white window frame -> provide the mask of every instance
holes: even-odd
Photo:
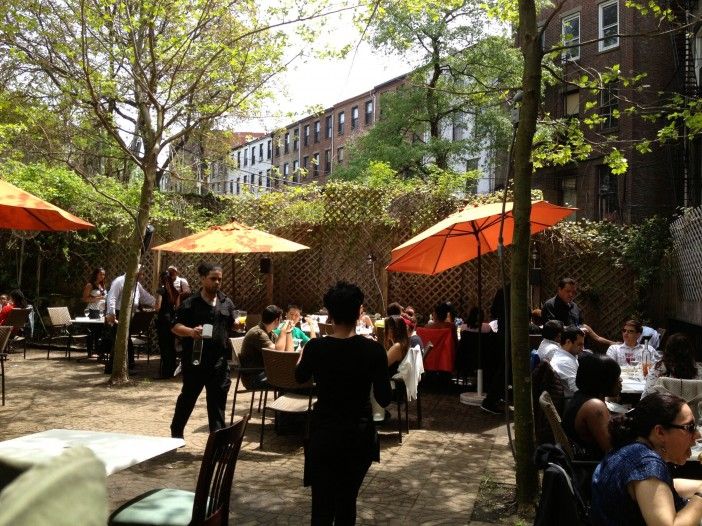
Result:
[[[572,61],[580,59],[580,46],[579,46],[581,39],[581,21],[580,12],[576,12],[562,18],[561,21],[561,35],[564,45],[573,45],[577,42],[578,46],[563,50],[562,57],[565,60]],[[577,18],[578,22],[578,35],[568,39],[567,40],[566,35],[570,35],[572,33],[566,32],[567,23]]]
[[[613,25],[606,28],[603,27],[603,12],[604,8],[614,5],[616,6],[617,17],[616,28],[616,34],[620,33],[620,18],[619,13],[618,0],[609,0],[598,5],[598,51],[604,51],[618,47],[619,47],[619,36],[616,37],[616,42],[610,45],[605,45],[604,37],[605,39],[604,31]]]

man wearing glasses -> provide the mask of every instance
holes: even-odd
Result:
[[[607,349],[606,354],[617,362],[620,366],[625,365],[630,365],[633,363],[641,363],[643,357],[644,345],[638,343],[638,341],[643,329],[641,323],[635,320],[627,320],[624,324],[622,332],[623,343],[617,343],[612,345]],[[649,348],[652,354],[650,360],[653,363],[659,360],[658,352]]]

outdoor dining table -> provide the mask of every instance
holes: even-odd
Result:
[[[24,469],[47,462],[69,448],[77,446],[84,446],[90,449],[105,466],[106,475],[110,475],[162,454],[184,446],[186,442],[181,438],[159,437],[133,434],[61,429],[52,429],[0,442],[0,459]]]

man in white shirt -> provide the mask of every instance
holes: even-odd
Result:
[[[612,345],[607,349],[606,354],[617,362],[620,366],[625,365],[630,365],[633,361],[641,364],[645,345],[637,342],[641,336],[643,328],[641,323],[635,320],[627,320],[624,324],[622,332],[623,343],[617,343]],[[653,347],[649,346],[650,358],[649,362],[654,363],[660,359],[659,355]]]
[[[537,353],[541,361],[550,361],[554,354],[560,347],[560,341],[563,330],[563,325],[561,321],[557,320],[550,320],[543,324],[542,333],[543,338],[537,350]]]
[[[561,348],[556,350],[550,362],[552,368],[561,381],[564,389],[564,397],[572,397],[577,390],[576,381],[578,366],[577,356],[583,351],[584,343],[584,334],[582,330],[575,326],[568,326],[563,331],[561,337]]]
[[[191,292],[188,281],[184,278],[179,276],[179,273],[177,267],[173,265],[170,265],[167,270],[167,271],[173,282],[174,287],[181,297],[181,299],[190,294]]]
[[[119,318],[120,314],[120,308],[124,286],[125,274],[122,274],[114,279],[111,284],[107,296],[105,322],[111,328],[111,332],[105,339],[109,348],[107,349],[109,357],[108,361],[105,365],[105,374],[110,374],[112,371],[112,366],[114,355],[114,342],[116,335],[116,322]],[[136,287],[134,294],[133,310],[135,310],[140,306],[154,307],[155,303],[155,298],[143,287],[139,281],[143,276],[143,272],[139,266]],[[130,368],[134,368],[134,349],[130,338],[128,338],[128,363]]]

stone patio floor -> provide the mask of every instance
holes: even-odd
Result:
[[[427,392],[422,397],[423,426],[417,430],[414,402],[410,407],[410,434],[398,441],[395,407],[391,407],[392,419],[381,428],[381,462],[373,465],[365,479],[358,501],[358,524],[480,525],[485,523],[470,520],[481,482],[490,481],[514,485],[514,465],[501,417],[484,413],[478,407],[460,404],[458,392],[452,394]],[[31,349],[25,361],[20,354],[12,354],[6,365],[7,403],[0,410],[0,441],[56,427],[168,436],[170,420],[180,387],[180,379],[161,381],[152,380],[158,369],[158,357],[148,365],[144,356],[138,361],[133,385],[116,388],[108,386],[102,365],[92,360],[67,360],[55,351],[47,361],[45,351]],[[261,417],[254,409],[237,465],[231,501],[230,523],[240,525],[279,524],[309,524],[310,490],[302,485],[303,458],[301,434],[293,433],[277,436],[271,422],[267,422],[263,452],[258,448]],[[108,477],[107,484],[111,510],[138,493],[159,487],[173,487],[194,490],[208,431],[204,392],[186,428],[186,446]],[[248,410],[248,394],[240,395],[237,400],[238,415]],[[500,524],[516,524],[518,519],[512,518]]]

